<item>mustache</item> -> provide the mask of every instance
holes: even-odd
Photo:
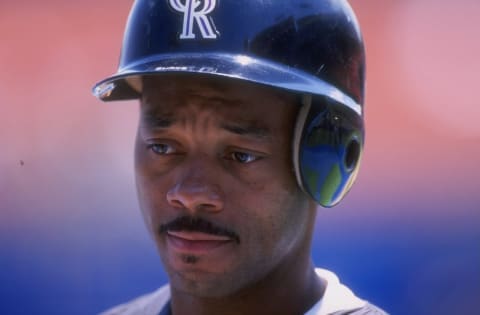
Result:
[[[168,231],[184,231],[201,232],[203,233],[228,237],[232,239],[237,243],[240,243],[240,239],[237,233],[227,228],[222,227],[215,224],[205,219],[199,217],[185,216],[181,216],[167,223],[160,225],[159,230],[161,234],[165,233]]]

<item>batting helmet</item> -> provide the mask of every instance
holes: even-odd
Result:
[[[291,91],[300,95],[302,100],[293,136],[293,158],[296,176],[300,187],[322,206],[331,207],[341,200],[353,184],[358,170],[364,142],[364,121],[363,117],[365,58],[362,36],[355,16],[349,4],[343,0],[258,0],[232,1],[226,0],[137,0],[133,4],[126,27],[118,72],[98,83],[93,88],[93,94],[103,101],[133,99],[140,98],[142,91],[142,76],[166,73],[196,73],[220,76],[248,81]]]

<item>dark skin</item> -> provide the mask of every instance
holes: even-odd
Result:
[[[231,79],[173,75],[145,78],[144,84],[139,125],[136,142],[135,155],[136,180],[141,209],[147,226],[154,239],[170,280],[172,311],[174,315],[217,314],[253,314],[261,310],[261,314],[303,314],[322,297],[325,285],[315,274],[310,252],[317,205],[298,188],[293,171],[291,157],[292,132],[298,107],[297,98],[286,92]]]

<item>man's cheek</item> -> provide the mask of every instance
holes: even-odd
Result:
[[[157,234],[157,226],[160,219],[160,212],[162,208],[161,203],[160,196],[148,189],[148,185],[145,185],[145,181],[137,179],[137,194],[140,208],[145,224],[148,229],[153,235]]]

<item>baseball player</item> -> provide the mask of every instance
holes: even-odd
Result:
[[[103,101],[139,99],[140,115],[135,147],[135,173],[140,208],[169,278],[169,283],[156,291],[114,308],[103,314],[187,315],[204,314],[309,314],[386,314],[381,310],[355,295],[332,272],[314,267],[311,258],[311,242],[318,205],[329,208],[340,202],[352,185],[358,171],[364,143],[364,121],[363,117],[365,56],[360,29],[351,7],[343,0],[138,0],[133,3],[126,27],[118,72],[94,85],[93,94]]]

